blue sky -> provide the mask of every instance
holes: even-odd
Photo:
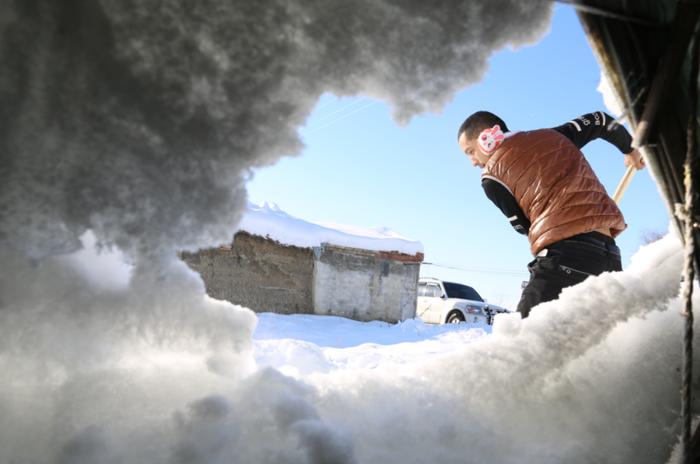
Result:
[[[473,167],[456,145],[456,129],[472,111],[487,109],[501,116],[512,130],[525,130],[558,125],[584,113],[605,109],[601,95],[596,89],[600,80],[600,69],[573,10],[567,6],[557,4],[550,32],[537,44],[515,50],[505,48],[491,57],[489,70],[482,81],[461,91],[439,114],[422,114],[403,127],[397,126],[385,104],[362,96],[340,98],[324,95],[300,132],[306,147],[299,156],[285,158],[273,166],[257,170],[248,185],[249,199],[255,203],[274,202],[288,213],[306,220],[341,223],[367,227],[385,226],[424,244],[426,261],[444,266],[422,265],[421,274],[453,280],[472,285],[488,300],[515,309],[520,293],[520,283],[528,278],[526,265],[531,259],[527,238],[514,232],[505,218],[485,196],[480,185],[480,170]],[[629,227],[617,240],[623,253],[623,266],[641,245],[645,234],[668,232],[669,214],[647,169],[635,176],[620,205]],[[624,173],[622,154],[604,141],[594,141],[582,150],[608,191],[612,193]]]

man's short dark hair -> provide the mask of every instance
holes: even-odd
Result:
[[[465,133],[467,140],[474,139],[482,130],[493,127],[494,125],[498,124],[503,132],[509,132],[505,122],[499,116],[487,111],[477,111],[471,115],[463,122],[458,131],[457,138],[459,139],[462,133]]]

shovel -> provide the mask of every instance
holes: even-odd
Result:
[[[618,206],[624,193],[632,179],[637,170],[634,166],[629,166],[626,171],[616,189],[612,197],[612,198]]]

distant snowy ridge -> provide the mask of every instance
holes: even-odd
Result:
[[[270,238],[283,244],[301,247],[317,247],[324,243],[340,246],[377,251],[393,251],[410,255],[415,255],[423,252],[423,246],[420,242],[406,238],[396,232],[384,227],[367,228],[329,223],[314,223],[291,216],[282,210],[274,203],[270,204],[265,202],[262,206],[248,202],[248,207],[238,229],[252,234]]]

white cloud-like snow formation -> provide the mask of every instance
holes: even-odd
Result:
[[[245,204],[244,183],[250,168],[273,163],[282,155],[297,153],[301,146],[297,131],[322,93],[362,94],[389,102],[400,122],[418,113],[441,108],[458,90],[482,77],[489,56],[495,49],[537,40],[548,27],[552,4],[541,0],[454,1],[437,4],[418,1],[333,0],[291,1],[101,1],[58,4],[49,0],[34,0],[11,6],[5,1],[0,33],[3,72],[0,76],[0,150],[3,168],[0,180],[0,243],[36,258],[77,249],[80,236],[90,228],[102,243],[115,244],[131,255],[197,248],[227,242]]]

